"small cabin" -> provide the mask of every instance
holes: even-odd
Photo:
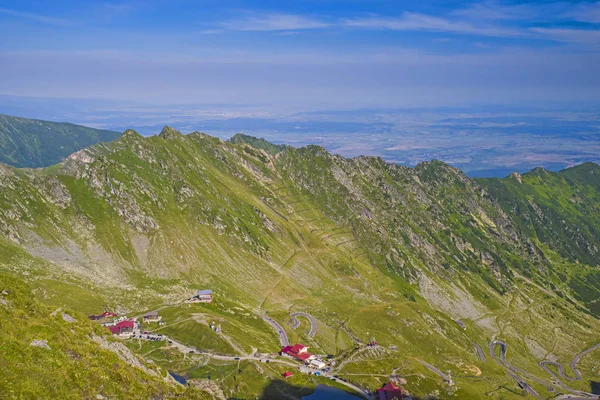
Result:
[[[198,298],[199,302],[204,303],[212,303],[213,299],[213,294],[212,290],[208,289],[204,289],[206,290],[199,290],[196,297]]]
[[[153,311],[148,313],[143,316],[143,321],[148,323],[153,322],[157,322],[161,320],[162,318],[158,313],[158,311]]]

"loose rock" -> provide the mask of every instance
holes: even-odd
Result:
[[[30,346],[44,348],[48,350],[52,350],[50,346],[47,344],[47,340],[33,340],[30,344]]]
[[[77,320],[69,315],[63,312],[62,315],[63,320],[67,322],[74,323],[72,322],[77,322]]]

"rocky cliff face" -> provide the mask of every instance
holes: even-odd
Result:
[[[239,135],[233,144],[199,133],[186,136],[167,126],[158,137],[144,138],[133,131],[127,131],[113,144],[80,151],[67,159],[58,170],[24,172],[2,166],[0,226],[3,236],[13,243],[26,247],[31,233],[49,247],[63,247],[67,242],[75,244],[84,258],[108,257],[106,268],[166,268],[170,261],[140,256],[132,238],[142,235],[154,246],[167,231],[180,230],[181,239],[199,229],[223,238],[227,244],[254,254],[268,264],[273,257],[272,250],[293,236],[278,222],[298,218],[304,213],[316,213],[346,233],[346,242],[377,268],[395,273],[414,284],[422,270],[459,280],[474,273],[501,294],[509,289],[515,273],[528,276],[547,286],[557,277],[546,252],[557,252],[570,261],[596,265],[600,263],[598,248],[598,166],[590,165],[558,174],[537,169],[519,179],[512,177],[502,180],[471,180],[458,170],[438,161],[423,163],[413,169],[387,164],[381,159],[369,157],[350,159],[332,155],[316,145],[301,149],[281,148],[276,154],[252,147]],[[188,270],[191,266],[178,262],[176,269]],[[304,210],[298,210],[293,200],[303,204]],[[167,268],[161,275],[177,275]],[[98,251],[90,252],[90,239]],[[196,255],[181,254],[185,258],[196,259]]]

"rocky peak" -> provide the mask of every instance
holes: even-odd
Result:
[[[522,184],[522,177],[518,172],[514,172],[510,174],[509,178],[511,178],[517,181],[521,184]]]
[[[179,131],[174,129],[174,128],[167,126],[165,126],[162,130],[159,135],[159,137],[165,140],[170,140],[183,137],[185,136]]]

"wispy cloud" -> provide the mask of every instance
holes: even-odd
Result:
[[[126,12],[130,11],[134,8],[131,4],[125,3],[106,3],[102,6],[106,9],[115,12]]]
[[[600,23],[600,1],[595,3],[586,3],[580,4],[573,8],[567,15],[579,21],[586,22],[596,23]]]
[[[0,14],[3,14],[19,18],[23,18],[52,25],[64,26],[69,24],[69,21],[66,19],[48,16],[14,10],[12,9],[0,8]]]
[[[422,31],[445,32],[452,33],[499,37],[516,37],[527,36],[527,33],[522,30],[507,27],[491,25],[476,25],[466,21],[462,21],[452,20],[440,17],[417,13],[409,12],[405,12],[398,17],[388,17],[374,16],[370,17],[344,20],[344,25],[350,27],[372,29],[384,29],[402,31]]]
[[[459,17],[475,21],[479,20],[496,21],[524,20],[531,21],[536,21],[560,18],[566,11],[573,8],[568,3],[560,2],[542,4],[538,3],[504,4],[494,1],[485,1],[487,2],[476,3],[462,9],[452,12],[453,16]]]
[[[556,41],[576,43],[593,44],[600,45],[600,30],[579,29],[563,28],[530,28],[530,31],[541,35],[545,37]]]
[[[291,14],[272,13],[261,15],[251,15],[240,19],[228,21],[221,24],[222,28],[227,30],[248,31],[290,31],[309,29],[325,28],[330,25],[323,21],[304,16]]]

